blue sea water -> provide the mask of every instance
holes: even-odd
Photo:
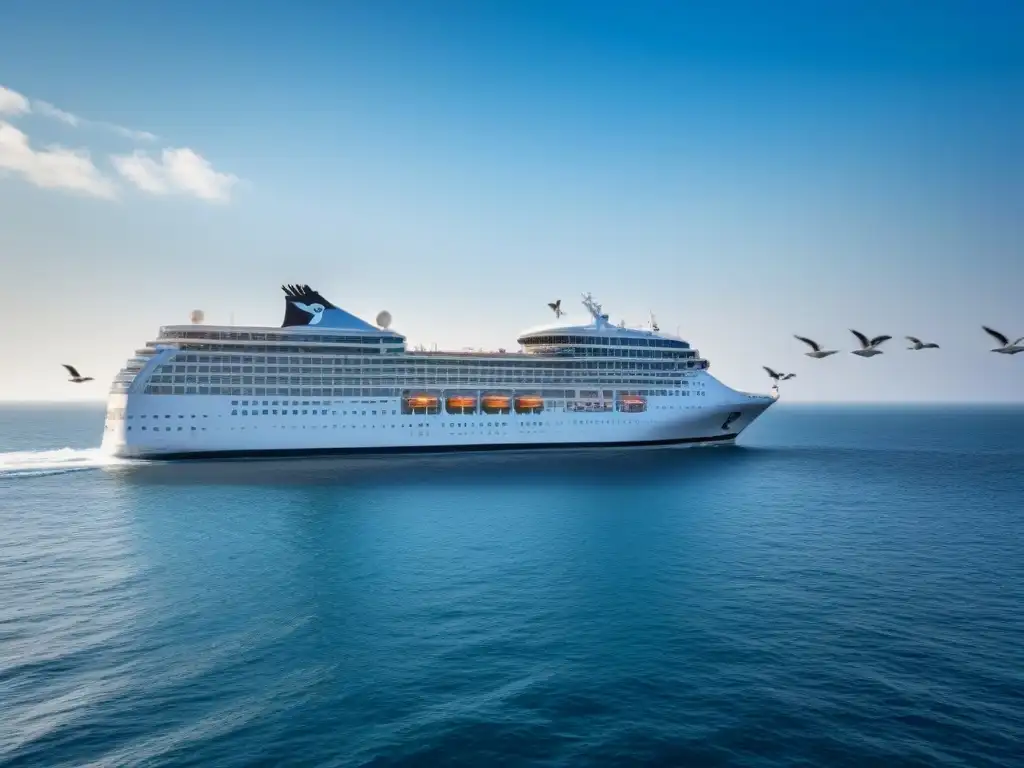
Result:
[[[1024,408],[812,407],[780,404],[769,411],[734,448],[162,465],[108,463],[95,451],[103,417],[101,406],[0,408],[0,764],[5,766],[312,765],[337,766],[1021,766],[1024,718]]]

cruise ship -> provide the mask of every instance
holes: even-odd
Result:
[[[409,350],[404,336],[391,329],[391,315],[381,311],[373,325],[338,307],[307,285],[286,285],[284,319],[281,328],[204,325],[201,312],[193,312],[193,324],[166,326],[128,361],[112,382],[102,442],[107,453],[133,459],[177,459],[273,457],[331,454],[719,445],[732,443],[778,396],[735,391],[708,374],[709,362],[681,338],[660,332],[652,317],[649,327],[633,328],[613,323],[589,293],[581,298],[590,320],[576,324],[564,322],[560,301],[549,304],[556,321],[519,334],[517,352],[441,351]]]

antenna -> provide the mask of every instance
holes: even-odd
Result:
[[[582,303],[594,318],[595,323],[599,328],[602,322],[607,322],[609,316],[602,314],[602,306],[593,299],[592,295],[589,292],[582,295]]]

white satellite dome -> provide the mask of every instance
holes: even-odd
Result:
[[[376,324],[383,329],[387,329],[390,325],[392,321],[392,315],[387,310],[383,310],[376,316]]]
[[[205,318],[204,311],[197,309],[191,312],[190,319],[193,324],[199,324],[203,322]]]

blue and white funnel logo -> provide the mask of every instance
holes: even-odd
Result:
[[[345,329],[353,330],[379,332],[377,328],[337,307],[308,285],[289,285],[282,286],[286,301],[286,310],[282,327],[313,326],[320,328]]]
[[[308,322],[309,325],[317,325],[323,317],[323,313],[325,309],[324,305],[317,303],[310,304],[308,305],[297,301],[293,303],[297,308],[311,315],[311,317]]]
[[[286,312],[282,327],[295,326],[315,326],[320,324],[324,317],[327,310],[335,308],[333,304],[307,285],[286,285],[281,287],[286,295]]]

